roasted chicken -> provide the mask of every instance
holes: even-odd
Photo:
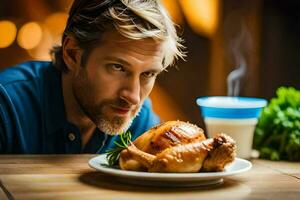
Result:
[[[236,146],[234,141],[228,136],[224,134],[220,134],[214,138],[206,139],[206,138],[202,129],[189,123],[178,121],[169,121],[153,128],[143,134],[138,138],[126,149],[121,152],[119,163],[121,169],[138,171],[161,172],[188,172],[211,171],[222,171],[226,165],[234,160]]]

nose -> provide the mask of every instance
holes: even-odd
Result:
[[[120,94],[120,98],[128,102],[129,104],[134,105],[138,105],[140,102],[140,82],[139,77],[131,77],[126,80],[121,90]]]

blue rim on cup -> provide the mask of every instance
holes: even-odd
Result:
[[[206,118],[208,117],[211,118],[238,119],[259,118],[262,108],[267,105],[267,101],[261,98],[243,97],[218,96],[212,96],[210,97],[203,97],[197,98],[196,102],[200,109],[203,117]]]

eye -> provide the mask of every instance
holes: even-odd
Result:
[[[114,70],[115,71],[124,71],[124,67],[120,64],[113,63],[115,64],[109,64],[110,69]]]
[[[156,77],[157,73],[153,72],[144,72],[143,75],[144,77],[150,79],[148,78]]]

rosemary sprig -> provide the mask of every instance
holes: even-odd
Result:
[[[107,152],[106,158],[108,162],[109,166],[111,166],[116,165],[119,159],[120,155],[120,154],[122,150],[127,148],[131,141],[131,134],[130,130],[119,135],[121,143],[114,141],[115,147],[116,148],[109,149]]]

